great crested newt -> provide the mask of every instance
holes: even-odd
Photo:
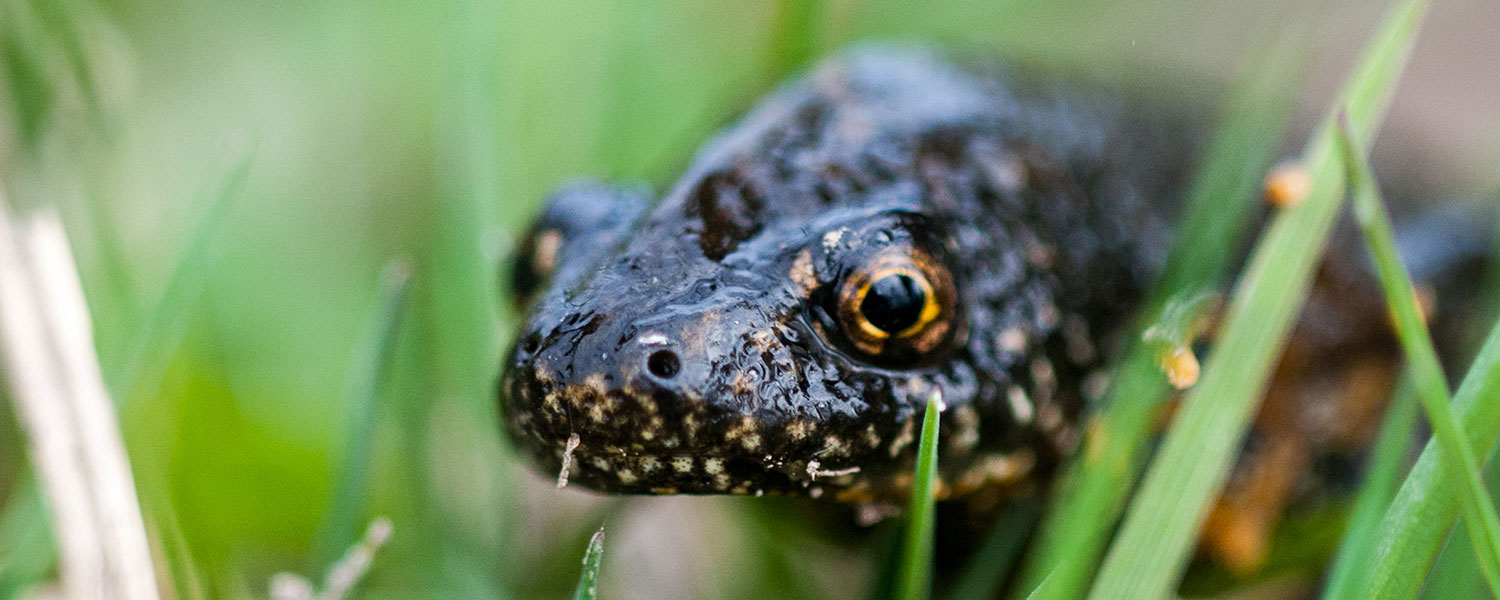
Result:
[[[500,413],[510,439],[538,468],[588,488],[609,493],[803,495],[860,503],[900,500],[908,493],[921,416],[928,401],[942,401],[940,496],[1037,489],[1079,444],[1081,415],[1107,384],[1107,371],[1145,292],[1162,267],[1204,123],[1148,110],[1122,97],[1002,71],[958,65],[930,51],[875,48],[843,53],[778,91],[703,148],[659,202],[647,190],[584,182],[558,190],[521,243],[511,272],[515,301],[526,315],[499,381]],[[1378,292],[1364,268],[1326,267],[1279,369],[1228,492],[1210,517],[1206,540],[1232,561],[1256,558],[1268,523],[1329,458],[1356,456],[1389,394],[1397,359]]]

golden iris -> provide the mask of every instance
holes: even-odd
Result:
[[[839,294],[838,318],[850,341],[860,350],[878,356],[897,344],[923,353],[936,345],[947,331],[946,313],[952,302],[952,288],[945,272],[933,273],[934,267],[925,255],[891,252],[877,257],[864,267],[847,275]]]

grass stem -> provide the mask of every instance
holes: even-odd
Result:
[[[934,547],[936,480],[938,461],[938,430],[942,401],[940,392],[934,392],[928,400],[923,419],[911,499],[908,510],[902,556],[898,566],[894,597],[898,600],[923,600],[930,598]]]
[[[1500,520],[1481,479],[1475,452],[1464,440],[1464,433],[1452,411],[1451,395],[1426,324],[1416,300],[1416,290],[1398,255],[1391,226],[1370,167],[1342,114],[1339,120],[1340,145],[1353,195],[1354,213],[1371,252],[1378,276],[1394,319],[1399,340],[1407,357],[1416,390],[1450,474],[1461,484],[1460,495],[1462,508],[1479,565],[1494,594],[1500,597]]]
[[[1213,353],[1198,384],[1185,399],[1148,472],[1103,563],[1090,597],[1100,600],[1120,598],[1163,598],[1171,595],[1187,563],[1212,501],[1226,482],[1237,449],[1295,317],[1308,292],[1312,276],[1343,199],[1342,165],[1334,151],[1336,132],[1330,116],[1315,135],[1304,157],[1313,181],[1307,200],[1280,213],[1254,249],[1229,308]],[[1335,105],[1347,107],[1351,125],[1367,136],[1379,125],[1411,48],[1427,4],[1426,0],[1405,0],[1394,6]]]
[[[595,600],[598,594],[597,589],[597,580],[602,561],[604,536],[604,530],[601,528],[592,535],[582,562],[583,566],[573,597],[574,600]]]

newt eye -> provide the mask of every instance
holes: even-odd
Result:
[[[509,278],[511,298],[516,309],[522,311],[542,292],[553,287],[566,288],[588,273],[593,259],[609,254],[608,249],[619,241],[631,225],[644,213],[649,193],[646,189],[621,188],[595,182],[580,181],[565,185],[548,197],[541,213],[522,239],[511,259]]]
[[[548,279],[557,268],[561,248],[564,240],[562,232],[554,228],[540,228],[524,239],[515,256],[511,274],[511,287],[517,307],[524,307]]]
[[[950,275],[926,254],[905,249],[891,249],[876,256],[864,265],[847,272],[835,296],[838,305],[833,311],[845,335],[858,350],[875,357],[901,359],[932,350],[946,337],[951,328],[953,291]]]

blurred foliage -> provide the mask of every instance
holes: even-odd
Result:
[[[511,460],[498,431],[491,385],[512,319],[498,283],[509,242],[550,188],[572,176],[637,179],[663,187],[708,136],[789,74],[830,51],[860,39],[913,38],[1083,71],[1185,104],[1215,97],[1223,66],[1237,64],[1261,31],[1288,19],[1288,4],[1146,2],[1126,9],[1102,2],[781,0],[776,2],[628,1],[270,2],[78,0],[0,0],[0,186],[20,208],[54,204],[64,213],[95,320],[99,354],[116,398],[148,520],[184,597],[262,597],[274,572],[320,573],[339,541],[317,539],[321,524],[390,516],[395,534],[361,590],[365,597],[566,597],[577,579],[578,549],[603,520],[610,521],[609,563],[600,582],[607,598],[649,593],[731,597],[859,597],[891,531],[851,532],[843,510],[795,500],[697,499],[603,499],[575,491],[556,493]],[[34,541],[37,506],[9,408],[0,412],[0,594],[20,588],[14,577],[46,572],[47,547]],[[411,279],[385,374],[369,382],[371,315],[381,311],[381,268],[401,256],[410,260]],[[335,503],[350,457],[366,453],[363,493]],[[7,571],[21,543],[44,558]]]

